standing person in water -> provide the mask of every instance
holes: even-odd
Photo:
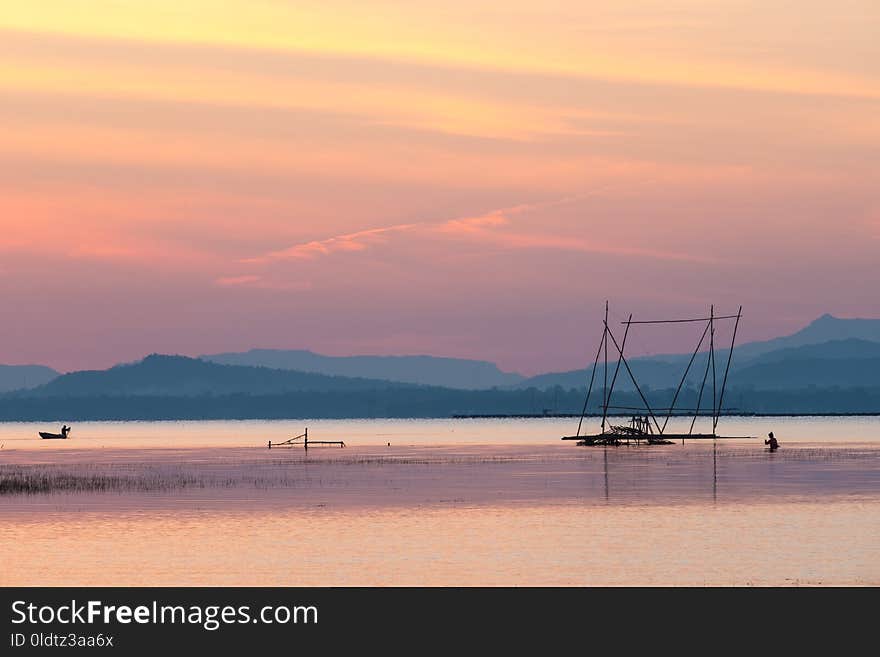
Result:
[[[774,436],[773,431],[768,433],[769,438],[765,441],[765,445],[769,445],[770,451],[775,451],[779,446],[777,439]]]

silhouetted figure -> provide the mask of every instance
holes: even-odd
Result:
[[[777,440],[774,436],[773,431],[768,433],[769,438],[765,441],[765,445],[769,445],[770,451],[774,451],[778,449],[779,445]]]
[[[67,438],[68,433],[70,432],[71,428],[65,425],[63,425],[61,431],[61,435],[65,438]]]

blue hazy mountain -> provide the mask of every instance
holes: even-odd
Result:
[[[766,387],[843,386],[880,385],[880,369],[869,369],[869,362],[880,357],[880,319],[842,319],[826,314],[795,333],[766,341],[746,343],[735,348],[730,379],[731,383],[759,388]],[[639,385],[659,389],[677,386],[690,358],[689,353],[627,359]],[[589,381],[590,368],[539,375],[520,382],[517,387],[535,387],[545,389],[559,385],[566,388],[576,385],[584,388]],[[686,383],[699,386],[706,366],[706,353],[700,353],[695,360]],[[722,378],[727,359],[727,349],[716,350],[716,375]],[[633,390],[629,375],[622,367],[617,380],[621,390]],[[596,383],[602,385],[603,370],[601,364],[597,371]],[[835,362],[825,369],[820,364],[826,361]],[[616,365],[616,360],[608,363],[611,372]]]
[[[828,314],[824,314],[800,330],[790,335],[780,337],[765,341],[760,341],[743,344],[735,349],[735,358],[748,360],[776,350],[810,345],[816,345],[833,341],[840,341],[852,339],[869,342],[880,343],[880,319],[850,319],[838,318]]]
[[[360,377],[460,389],[484,389],[514,385],[525,378],[521,375],[502,371],[493,363],[486,361],[418,355],[408,356],[382,356],[366,355],[335,357],[323,355],[304,350],[253,349],[247,352],[214,354],[201,356],[202,360],[229,365],[256,366],[348,377]]]
[[[864,348],[865,343],[880,343],[880,319],[848,318],[838,318],[826,313],[794,333],[764,341],[755,341],[737,345],[734,352],[734,361],[740,365],[753,359],[771,352],[811,345],[820,345],[825,343],[855,340],[852,344],[856,349]],[[687,363],[691,354],[666,354],[647,357],[645,359],[676,363]],[[726,359],[726,351],[717,348],[717,353],[723,352]],[[851,353],[854,358],[861,355],[858,353]]]
[[[0,365],[0,392],[5,392],[20,389],[27,389],[36,387],[45,384],[59,376],[58,372],[48,367],[37,365],[24,365],[20,366]]]
[[[795,358],[768,362],[756,361],[733,373],[729,381],[730,386],[763,390],[793,390],[805,388],[880,388],[880,357],[870,358],[847,359]]]
[[[843,359],[867,359],[880,358],[880,341],[872,341],[854,338],[833,340],[816,344],[808,344],[797,347],[789,347],[767,352],[751,360],[745,360],[745,364],[803,360],[808,359],[838,360]],[[734,358],[743,356],[736,349]]]
[[[675,387],[681,379],[687,362],[679,363],[650,359],[628,359],[633,375],[641,386],[651,388]],[[543,374],[525,380],[515,387],[520,388],[534,387],[540,389],[545,389],[559,386],[565,389],[572,388],[586,388],[589,384],[591,376],[591,368],[563,372]],[[609,356],[607,382],[610,387],[613,380],[615,390],[635,390],[625,366],[621,365],[615,380],[614,373],[618,363]],[[700,357],[699,362],[695,361],[687,380],[699,387],[705,366],[705,359]],[[593,381],[593,390],[600,390],[605,383],[604,366],[600,363]]]
[[[157,396],[188,396],[242,394],[254,395],[265,394],[279,394],[303,391],[361,391],[404,387],[406,384],[371,379],[329,376],[320,374],[255,367],[224,365],[186,357],[153,354],[136,363],[119,365],[106,370],[82,371],[64,374],[41,386],[17,394],[27,397],[72,397],[152,395]]]
[[[18,390],[0,395],[0,419],[163,419],[285,417],[447,417],[451,414],[580,412],[589,374],[587,369],[547,374],[522,381],[519,385],[477,390],[423,385],[375,378],[334,376],[320,373],[245,365],[229,365],[178,356],[152,355],[136,363],[119,365],[107,370],[68,373],[30,390]],[[869,340],[876,320],[845,320],[822,318],[792,336],[736,348],[724,406],[748,412],[880,412],[880,340]],[[669,404],[690,355],[633,359],[629,364],[652,405]],[[706,353],[698,354],[677,404],[682,407],[694,403],[706,368]],[[634,391],[625,367],[620,367],[615,388],[614,404],[640,405],[640,396]],[[716,364],[717,385],[723,376],[727,353],[719,349]],[[457,385],[487,385],[474,375],[469,381],[456,380]],[[593,385],[598,394],[605,380],[601,367]],[[478,364],[477,371],[502,372],[491,364]],[[609,362],[608,381],[614,376],[617,361]],[[750,352],[758,354],[746,359],[739,349]],[[384,362],[397,360],[392,357],[374,357]],[[40,368],[43,375],[54,376],[55,372]],[[399,357],[411,363],[421,357]],[[778,348],[761,351],[770,342]],[[426,362],[455,360],[426,358]],[[823,341],[829,335],[844,337]]]
[[[778,389],[797,389],[807,387],[833,388],[880,387],[880,343],[856,338],[849,338],[774,350],[749,360],[732,374],[730,381],[731,385],[765,390]]]

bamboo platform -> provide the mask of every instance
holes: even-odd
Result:
[[[654,445],[663,444],[672,444],[678,440],[716,440],[739,439],[754,439],[754,436],[724,436],[704,433],[696,434],[679,433],[645,434],[599,433],[601,434],[565,436],[560,440],[569,441],[579,441],[578,445],[589,446],[614,445],[629,444],[633,443]]]

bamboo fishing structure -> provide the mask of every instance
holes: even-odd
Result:
[[[606,300],[602,336],[595,357],[585,399],[575,435],[562,437],[562,440],[576,440],[578,445],[665,444],[672,444],[674,440],[697,439],[712,439],[753,438],[753,436],[723,436],[717,434],[717,427],[724,408],[723,403],[737,331],[742,315],[742,305],[735,315],[716,315],[713,303],[707,317],[658,320],[634,320],[631,313],[626,321],[621,322],[625,327],[622,338],[618,341],[608,322],[609,305]],[[630,330],[634,325],[674,324],[704,322],[706,325],[681,377],[668,408],[652,408],[624,353]],[[709,340],[705,366],[695,408],[676,408],[681,391],[707,336]],[[593,389],[600,356],[604,353],[600,434],[581,434]],[[719,388],[715,352],[716,322],[735,320],[726,364]],[[643,407],[618,407],[610,403],[622,364],[642,402]],[[693,433],[697,418],[709,414],[709,409],[701,409],[706,391],[710,370],[712,376],[711,433]],[[680,417],[682,412],[694,413],[687,433],[667,432],[670,417]],[[609,410],[622,408],[639,411],[639,416],[633,415],[628,425],[610,425]],[[609,341],[613,346],[617,362],[608,385],[608,361]]]

